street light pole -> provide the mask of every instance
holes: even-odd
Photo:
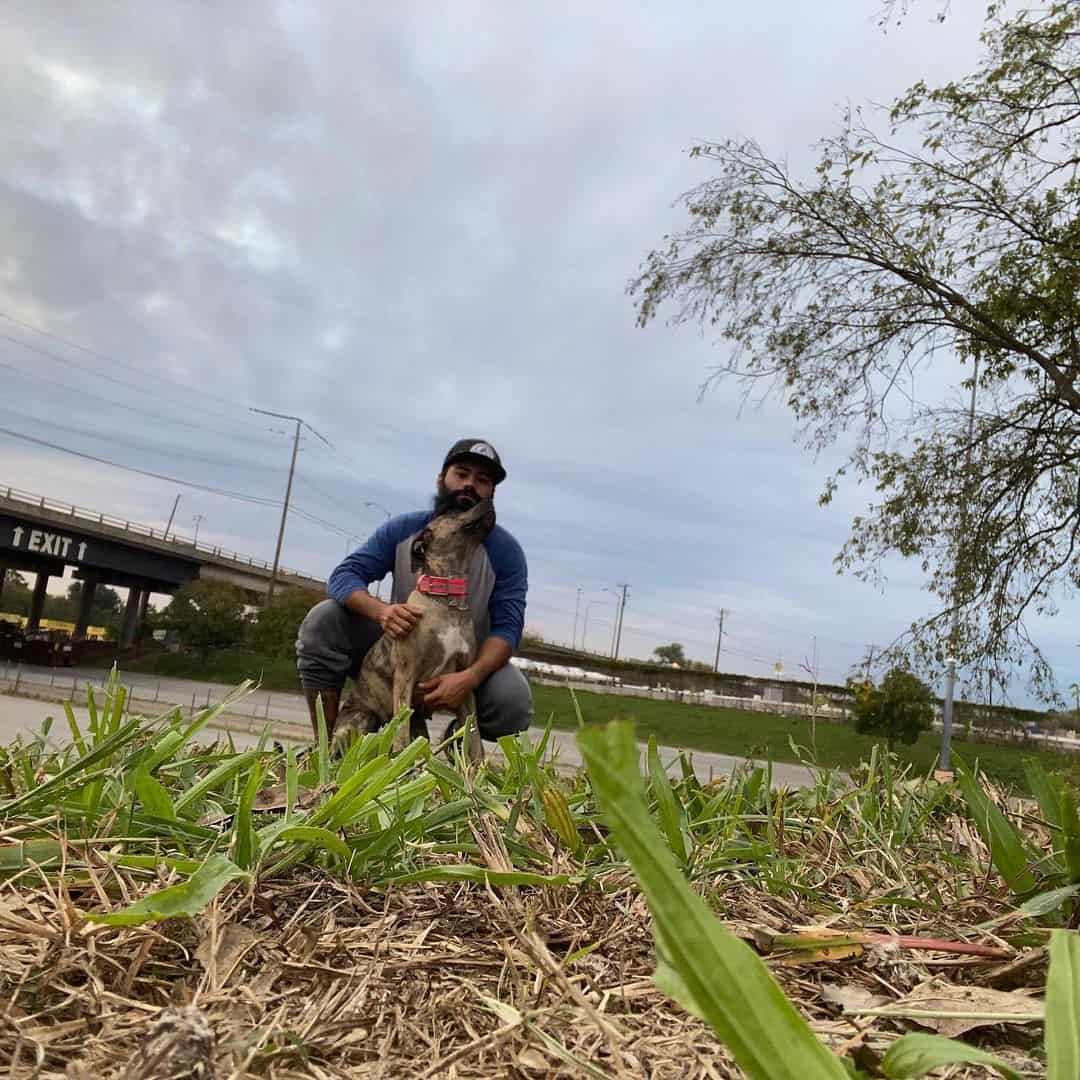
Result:
[[[194,527],[195,525],[193,545],[197,548],[199,528],[202,522],[206,520],[205,516],[201,514],[197,514],[193,516]]]
[[[572,649],[577,648],[577,634],[578,620],[582,591],[582,587],[577,587],[577,591],[575,609],[573,634],[572,639]]]
[[[295,422],[295,431],[288,478],[275,551],[272,572],[267,595],[267,604],[272,600],[276,585],[291,493],[295,472],[296,460],[299,448],[301,427],[306,427],[329,447],[333,448],[329,441],[300,417],[250,407],[250,411],[260,414]]]

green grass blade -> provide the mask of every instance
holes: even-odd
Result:
[[[1049,951],[1050,961],[1046,992],[1046,1020],[1045,1041],[1047,1065],[1047,1080],[1076,1080],[1080,1075],[1080,936],[1076,931],[1054,930],[1051,935]]]
[[[741,1068],[754,1080],[841,1080],[848,1076],[841,1062],[819,1041],[750,947],[723,928],[704,902],[688,885],[647,810],[638,763],[638,750],[630,724],[612,723],[602,730],[584,729],[577,738],[612,835],[630,862],[652,911],[658,952],[682,989],[678,999],[706,1019],[731,1051]]]
[[[347,867],[352,855],[351,850],[337,834],[329,830],[315,827],[289,824],[278,835],[278,839],[282,841],[296,841],[324,848],[338,857]]]
[[[653,794],[657,804],[657,809],[660,826],[666,837],[670,848],[681,865],[685,866],[688,860],[681,809],[677,801],[668,776],[659,756],[657,739],[654,733],[649,738],[647,755],[649,772]]]
[[[197,806],[200,800],[208,793],[216,790],[233,776],[247,768],[247,766],[257,759],[258,755],[255,751],[249,751],[229,758],[218,765],[213,770],[178,797],[175,803],[175,809],[178,815],[191,806]]]
[[[459,882],[464,881],[497,886],[539,886],[543,885],[568,886],[582,879],[577,876],[563,874],[547,875],[526,871],[497,871],[473,864],[454,864],[426,868],[410,873],[388,877],[382,884],[405,884],[415,882]]]
[[[171,820],[176,820],[176,813],[172,800],[163,784],[143,769],[135,771],[134,780],[134,785],[136,793],[146,812],[154,817]]]
[[[186,882],[164,888],[133,903],[123,910],[109,913],[89,913],[87,918],[91,921],[117,926],[128,926],[177,917],[191,917],[202,912],[227,884],[247,874],[224,855],[219,853],[212,856],[196,870]]]
[[[920,1034],[916,1033],[903,1036],[890,1047],[881,1063],[882,1070],[889,1080],[917,1080],[938,1067],[953,1064],[980,1064],[994,1069],[1006,1080],[1023,1080],[1021,1074],[993,1055],[964,1043],[938,1035]]]
[[[258,842],[254,829],[252,806],[261,785],[263,773],[261,762],[256,761],[252,767],[242,793],[234,817],[234,830],[233,857],[237,866],[246,871],[253,867],[258,857]]]
[[[110,757],[138,735],[144,722],[136,717],[130,720],[115,732],[100,739],[87,755],[56,773],[48,780],[27,791],[24,795],[0,805],[0,816],[9,817],[35,804],[48,806],[53,795],[59,789],[68,790],[70,785],[80,774],[89,772],[90,767]]]
[[[1057,829],[1061,829],[1060,810],[1061,797],[1064,793],[1064,783],[1061,777],[1049,775],[1037,759],[1027,757],[1023,758],[1023,770],[1029,787],[1038,804],[1047,823]]]
[[[1030,868],[1040,857],[1030,850],[1024,837],[988,796],[977,779],[964,767],[958,765],[957,774],[958,782],[976,827],[990,849],[992,862],[1010,888],[1015,893],[1026,893],[1036,888],[1036,879]]]
[[[70,732],[72,736],[72,740],[79,753],[80,757],[85,757],[88,751],[72,707],[71,702],[65,701],[63,705]]]

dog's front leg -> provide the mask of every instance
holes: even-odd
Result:
[[[404,707],[413,708],[417,679],[415,655],[412,649],[394,647],[394,654],[392,692],[393,714],[396,717]],[[408,723],[400,725],[395,733],[392,748],[393,753],[401,752],[408,744],[413,728],[413,721],[411,717]],[[423,734],[427,734],[425,723]]]

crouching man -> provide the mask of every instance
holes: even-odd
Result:
[[[468,510],[483,498],[494,498],[495,487],[507,477],[498,455],[490,443],[479,439],[462,439],[453,446],[444,460],[431,510],[408,513],[389,520],[334,570],[328,582],[329,598],[314,606],[301,624],[296,647],[298,672],[316,732],[316,700],[321,696],[329,736],[334,732],[345,677],[355,678],[365,655],[384,632],[399,640],[412,633],[423,613],[406,602],[417,580],[410,559],[412,541],[435,516]],[[421,684],[428,712],[451,711],[475,693],[479,734],[487,741],[528,729],[533,717],[531,690],[523,674],[509,663],[523,631],[527,586],[527,564],[521,547],[508,531],[497,524],[473,556],[468,575],[468,602],[479,647],[474,662],[462,672],[448,673]],[[370,595],[368,587],[390,573],[393,581],[389,603]]]

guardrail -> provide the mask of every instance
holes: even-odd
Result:
[[[188,549],[195,554],[201,552],[236,564],[240,566],[257,568],[272,572],[272,563],[223,548],[219,546],[196,542],[194,538],[172,531],[167,535],[165,529],[159,529],[74,504],[56,500],[8,486],[0,489],[0,498],[34,508],[62,514],[76,521],[83,521],[111,527],[136,535]],[[306,572],[279,566],[278,573],[304,579],[322,585],[322,580]]]

